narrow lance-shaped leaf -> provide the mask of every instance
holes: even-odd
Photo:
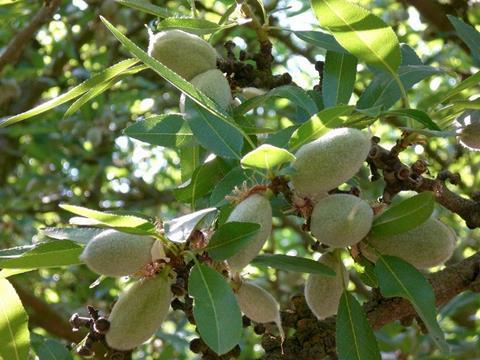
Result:
[[[155,225],[149,221],[143,218],[132,215],[122,215],[94,210],[79,206],[64,204],[60,204],[60,207],[65,210],[80,216],[95,220],[105,225],[116,228],[119,228],[127,230],[138,230],[138,233],[143,233],[148,234],[154,232]]]
[[[334,106],[338,104],[348,104],[350,98],[353,91],[356,75],[357,58],[349,54],[344,54],[335,52],[327,51],[322,81],[322,93],[324,104],[326,108]]]
[[[429,219],[434,209],[435,198],[432,192],[424,192],[405,200],[400,203],[390,207],[382,213],[374,220],[371,231],[371,236],[389,236],[403,233],[418,226]]]
[[[128,7],[141,11],[148,14],[154,15],[161,18],[165,18],[170,17],[176,14],[163,7],[157,6],[153,4],[149,1],[141,0],[114,0],[117,2]]]
[[[189,293],[194,299],[193,313],[200,336],[210,348],[218,354],[223,354],[227,352],[237,345],[240,339],[242,331],[242,318],[240,310],[234,294],[228,283],[219,273],[203,264],[196,264],[191,271],[188,283],[188,287]]]
[[[410,302],[419,316],[423,321],[436,345],[444,352],[448,352],[448,345],[444,339],[444,335],[437,322],[436,315],[435,296],[431,285],[420,272],[411,265],[398,257],[390,256],[380,256],[376,263],[375,270],[382,295],[386,297],[402,297]]]
[[[81,264],[82,262],[79,258],[83,248],[77,244],[71,241],[66,240],[64,241],[46,242],[37,244],[29,247],[24,251],[14,254],[6,254],[3,252],[0,256],[0,268],[19,269],[32,269],[56,267]]]
[[[289,147],[292,152],[305,144],[315,140],[333,128],[342,126],[347,121],[342,118],[343,117],[351,114],[354,108],[353,106],[343,105],[332,107],[321,111],[303,124],[293,133],[289,142]]]
[[[236,116],[242,115],[252,109],[264,104],[268,99],[277,97],[281,98],[285,98],[289,100],[297,106],[303,109],[309,114],[313,114],[318,111],[315,103],[308,93],[298,86],[289,85],[285,85],[273,89],[266,93],[266,94],[254,97],[244,102],[234,109],[234,112]]]
[[[16,123],[47,111],[65,103],[83,94],[94,87],[107,82],[126,71],[129,68],[137,63],[138,59],[127,59],[116,64],[95,75],[91,78],[73,88],[67,92],[53,99],[49,100],[34,108],[22,113],[4,119],[0,119],[0,128]]]
[[[382,73],[377,73],[372,81],[361,95],[357,104],[357,108],[364,109],[380,106],[387,110],[397,102],[401,98],[402,92],[396,80],[388,74]],[[409,90],[411,88],[417,83],[422,80],[433,75],[441,73],[441,71],[430,66],[420,65],[402,65],[398,70],[398,76],[405,90]]]
[[[68,117],[72,115],[84,105],[91,100],[111,88],[117,83],[122,80],[147,68],[145,65],[139,65],[129,69],[118,76],[108,81],[103,82],[95,86],[90,89],[73,103],[67,110],[64,115],[64,117]]]
[[[251,263],[253,266],[267,266],[281,270],[305,273],[318,274],[330,276],[335,276],[335,272],[327,266],[317,261],[311,259],[293,256],[278,254],[271,255],[271,254],[258,255]]]
[[[477,88],[480,83],[480,71],[477,72],[461,82],[453,88],[448,91],[441,100],[440,102],[442,103],[448,100],[452,97],[458,94],[462,91],[472,87],[477,86]],[[1,124],[0,122],[0,126],[1,128]]]
[[[8,280],[0,277],[0,358],[7,360],[27,360],[30,346],[30,337],[28,327],[28,316],[14,288]]]
[[[185,105],[186,111],[184,117],[193,133],[198,143],[215,154],[222,157],[229,158],[240,159],[243,142],[242,134],[241,130],[231,123],[223,121],[217,116],[207,111],[193,102],[187,99]]]
[[[393,30],[380,19],[363,8],[344,0],[311,0],[312,7],[319,22],[322,27],[330,31],[339,44],[355,56],[376,67],[384,70],[393,75],[395,75],[401,61],[401,55],[398,40]]]
[[[381,355],[373,331],[370,326],[363,310],[361,306],[358,302],[348,291],[344,291],[340,299],[336,324],[336,340],[337,352],[340,360],[381,360]]]
[[[448,19],[455,28],[458,35],[467,45],[470,50],[476,64],[478,67],[480,64],[480,32],[476,30],[473,26],[467,24],[460,19],[451,15],[447,15]]]
[[[349,52],[344,49],[337,41],[333,36],[324,32],[316,31],[294,31],[295,35],[304,41],[310,44],[326,50],[335,52],[343,54],[349,54]]]
[[[205,249],[211,258],[218,261],[224,260],[234,255],[249,243],[260,229],[261,225],[257,223],[241,222],[229,222],[220,226],[214,233]]]
[[[179,217],[171,220],[164,223],[165,232],[167,237],[173,242],[182,243],[186,241],[192,232],[197,226],[200,223],[208,216],[213,216],[217,211],[217,209],[212,207],[204,209]]]
[[[125,129],[124,134],[135,139],[146,142],[150,144],[173,148],[179,147],[192,141],[193,135],[191,131],[188,127],[181,114],[164,114],[150,117],[144,120],[136,122]]]
[[[384,115],[394,115],[411,118],[423,125],[428,129],[437,131],[441,131],[441,128],[432,120],[428,114],[423,111],[416,109],[400,109],[396,110],[392,110],[388,112],[384,113]]]

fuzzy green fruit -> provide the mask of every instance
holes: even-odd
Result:
[[[317,318],[321,320],[337,313],[339,301],[344,289],[348,283],[348,274],[341,260],[331,253],[327,253],[322,255],[319,262],[329,267],[336,272],[335,276],[316,275],[310,274],[307,279],[305,286],[305,298],[308,305]]]
[[[194,77],[191,81],[191,83],[205,94],[211,98],[223,109],[227,109],[231,102],[232,98],[229,82],[220,70],[216,69],[209,70]],[[182,93],[180,100],[180,112],[185,112],[185,95]]]
[[[123,351],[133,349],[149,339],[161,325],[168,313],[171,301],[173,296],[170,290],[170,282],[168,278],[165,274],[160,274],[152,278],[145,279],[137,282],[123,294],[115,304],[109,317],[110,327],[106,335],[106,341],[109,346],[114,349]]]
[[[375,262],[377,258],[371,246],[377,249],[380,254],[385,255],[397,256],[401,258],[419,269],[425,269],[440,265],[450,258],[455,248],[455,234],[453,230],[438,220],[431,218],[415,228],[403,233],[392,236],[367,239],[367,244],[360,242],[360,250],[368,259]]]
[[[335,188],[351,178],[358,172],[370,151],[371,143],[369,135],[359,130],[351,128],[339,128],[333,130],[316,140],[302,146],[296,153],[296,159],[292,165],[296,171],[292,176],[292,183],[295,190],[300,196],[314,198],[328,191]]]
[[[257,256],[271,232],[272,226],[272,209],[269,200],[263,196],[258,194],[252,194],[236,206],[228,218],[227,222],[252,222],[261,224],[261,228],[251,241],[236,254],[227,260],[231,270],[237,272],[244,268],[256,256]]]
[[[96,236],[87,244],[80,257],[91,270],[101,275],[110,276],[123,276],[130,275],[138,271],[145,265],[152,261],[151,249],[155,241],[152,237],[123,233],[113,229],[109,229],[102,232]]]
[[[262,288],[252,283],[247,282],[243,282],[235,294],[240,308],[241,310],[247,317],[255,322],[262,323],[267,323],[274,322],[279,329],[283,338],[283,330],[281,324],[279,305],[273,296],[268,292]]]
[[[150,34],[148,54],[153,57],[185,79],[190,80],[196,76],[208,70],[216,68],[216,62],[217,54],[215,50],[209,43],[197,36],[180,30],[168,30],[157,33],[156,35]]]
[[[371,228],[373,219],[373,212],[370,206],[364,201],[356,196],[345,194],[334,194],[326,197],[320,200],[314,207],[311,217],[311,223],[310,227],[312,235],[319,241],[334,248],[340,248],[350,246],[359,242],[367,235]]]
[[[458,137],[459,140],[462,145],[474,151],[480,151],[480,123],[476,122],[477,123],[472,123],[462,128]]]

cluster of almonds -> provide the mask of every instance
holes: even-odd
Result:
[[[455,236],[454,231],[436,219],[431,218],[419,226],[411,230],[397,235],[371,238],[368,235],[372,226],[374,214],[369,204],[357,196],[346,194],[328,194],[329,191],[338,187],[359,171],[369,152],[371,145],[370,137],[362,131],[351,128],[340,128],[331,131],[317,140],[305,145],[298,150],[293,166],[296,171],[292,178],[292,185],[299,196],[310,199],[314,204],[310,220],[310,229],[313,236],[321,243],[329,246],[331,250],[354,246],[358,246],[364,256],[375,262],[378,254],[398,256],[421,270],[439,265],[451,257],[455,246]],[[348,280],[347,273],[339,257],[327,252],[318,260],[336,271],[336,276],[310,275],[307,280],[305,288],[305,298],[313,313],[320,319],[336,314],[339,300]]]
[[[339,128],[300,148],[292,165],[295,170],[291,180],[295,197],[310,205],[310,211],[299,212],[309,220],[311,234],[320,242],[333,250],[346,247],[357,246],[368,259],[375,261],[377,254],[397,255],[420,269],[439,265],[452,255],[455,239],[453,231],[436,219],[431,219],[414,229],[399,235],[381,238],[369,239],[368,235],[372,225],[374,214],[369,204],[355,195],[328,193],[348,180],[358,172],[369,153],[371,145],[370,136],[362,131],[350,128]],[[110,327],[105,336],[106,342],[113,350],[130,350],[140,345],[154,334],[166,317],[173,299],[186,295],[172,291],[176,282],[175,255],[165,251],[161,242],[151,237],[128,234],[114,230],[105,230],[91,240],[84,249],[82,258],[89,268],[99,274],[107,276],[139,276],[139,280],[125,292],[114,306],[109,317]],[[270,202],[262,191],[245,192],[226,222],[253,222],[261,224],[261,228],[250,242],[221,266],[229,270],[229,276],[241,310],[250,319],[258,323],[275,323],[283,336],[278,303],[268,292],[238,275],[261,250],[270,235],[272,227],[272,210]],[[228,81],[216,67],[216,52],[212,46],[197,36],[178,30],[170,30],[150,36],[149,54],[178,74],[188,80],[225,109],[231,104],[232,96]],[[340,297],[348,281],[347,272],[337,252],[327,252],[318,260],[335,271],[336,276],[309,275],[305,287],[305,296],[309,307],[320,320],[336,313]],[[179,105],[183,109],[185,100],[183,95]]]
[[[150,35],[148,54],[153,57],[185,79],[189,81],[206,95],[213,99],[221,108],[225,109],[232,103],[232,97],[229,82],[220,70],[216,69],[217,57],[216,50],[207,42],[198,36],[179,30],[169,30]],[[181,112],[185,112],[185,95],[182,94],[179,105]]]

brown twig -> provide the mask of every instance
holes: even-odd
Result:
[[[387,203],[391,202],[392,198],[401,191],[409,190],[419,192],[430,191],[434,193],[437,202],[464,219],[468,227],[472,229],[480,227],[480,202],[463,197],[449,190],[446,184],[446,179],[455,184],[457,176],[446,171],[440,172],[436,179],[427,178],[417,171],[414,165],[411,167],[402,163],[398,157],[398,152],[386,149],[374,142],[367,160],[372,169],[372,173],[376,174],[378,169],[383,170],[383,177],[386,184],[383,196],[383,201]]]
[[[7,64],[14,64],[18,61],[27,45],[34,37],[40,27],[50,19],[60,4],[61,0],[50,0],[44,2],[44,4],[37,13],[27,25],[11,39],[10,43],[8,44],[6,48],[0,56],[0,73]]]

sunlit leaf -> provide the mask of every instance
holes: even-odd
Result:
[[[0,278],[0,358],[7,360],[27,360],[30,346],[30,337],[28,327],[28,316],[14,288],[8,280]]]

